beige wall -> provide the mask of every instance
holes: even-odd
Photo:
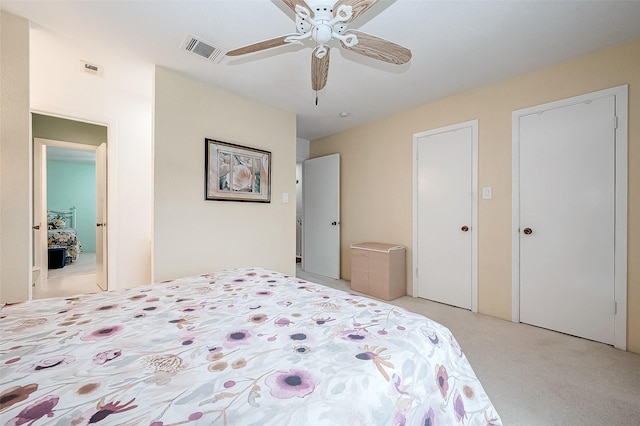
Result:
[[[28,296],[31,265],[30,266],[31,203],[28,196],[30,187],[30,164],[29,69],[29,24],[27,20],[5,12],[0,12],[0,207],[0,302],[7,303],[26,300]]]
[[[493,199],[479,201],[479,312],[504,319],[511,319],[511,112],[519,109],[624,84],[629,84],[628,269],[628,350],[640,353],[640,119],[640,39],[504,81],[430,103],[377,121],[362,127],[311,142],[311,158],[332,153],[340,153],[342,160],[341,206],[342,242],[341,275],[350,279],[350,244],[363,241],[377,241],[403,244],[408,247],[408,260],[412,255],[412,134],[427,130],[479,118],[479,187],[489,186],[493,187]],[[412,288],[411,262],[407,261],[408,291]]]
[[[291,274],[295,274],[295,215],[296,119],[295,114],[264,105],[189,78],[168,69],[157,67],[155,80],[154,214],[154,280],[161,280],[209,272],[225,268],[256,266]],[[271,203],[204,201],[204,170],[205,138],[209,138],[271,151]],[[289,203],[282,203],[282,193],[289,193]]]

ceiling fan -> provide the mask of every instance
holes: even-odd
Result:
[[[312,90],[318,91],[325,87],[328,75],[330,46],[327,44],[332,40],[338,40],[342,47],[353,52],[378,60],[394,64],[403,64],[411,60],[411,50],[384,39],[362,32],[354,30],[347,30],[348,24],[371,8],[378,0],[282,0],[285,4],[296,13],[296,33],[285,35],[246,46],[227,52],[226,56],[239,56],[302,41],[309,39],[316,43],[312,53],[311,72]]]

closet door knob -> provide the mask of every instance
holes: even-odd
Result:
[[[531,228],[524,228],[523,232],[525,235],[529,235],[533,232]]]
[[[469,229],[469,227],[465,225],[466,226],[462,226],[461,229],[462,232],[467,232]]]

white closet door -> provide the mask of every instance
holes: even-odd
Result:
[[[614,343],[614,314],[615,148],[615,96],[604,98],[527,115],[520,118],[520,234],[520,321],[527,323],[610,344]]]
[[[473,235],[476,231],[473,226],[473,126],[467,125],[462,127],[429,134],[418,138],[416,143],[417,181],[416,197],[417,283],[417,296],[472,310],[473,252]]]

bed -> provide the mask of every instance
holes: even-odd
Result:
[[[76,207],[72,207],[68,209],[51,209],[47,210],[47,243],[49,249],[62,248],[66,250],[66,263],[71,263],[77,260],[78,256],[82,251],[82,246],[78,241],[76,228],[76,220],[77,216]]]
[[[8,425],[64,425],[111,424],[164,426],[188,424],[192,425],[498,425],[502,422],[453,335],[444,326],[396,306],[263,269],[252,268],[229,270],[123,290],[64,298],[36,300],[3,307],[0,311],[0,325],[3,333],[0,368],[0,419]]]

